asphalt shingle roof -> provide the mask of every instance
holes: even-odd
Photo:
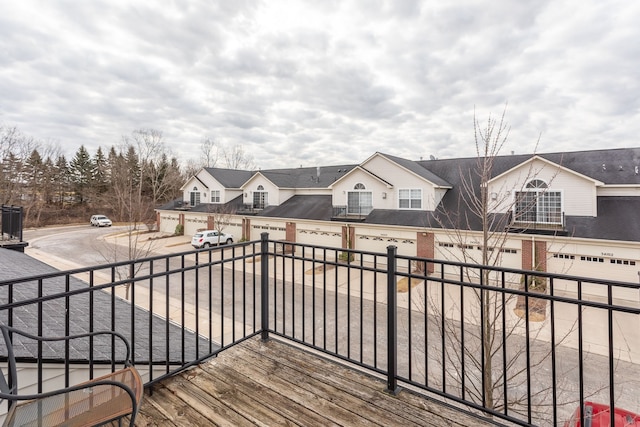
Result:
[[[150,360],[150,355],[154,362],[166,361],[165,338],[166,320],[116,297],[113,302],[114,330],[121,333],[131,341],[131,316],[135,318],[135,342],[131,343],[134,349],[135,362],[142,363]],[[88,292],[69,297],[69,326],[70,334],[77,334],[89,332],[91,327],[95,330],[110,330],[112,319],[112,295],[102,291],[95,291],[91,302]],[[7,249],[0,249],[0,307],[8,302],[11,281],[19,278],[58,273],[56,269],[23,253]],[[66,308],[64,297],[42,302],[42,320],[43,336],[65,336]],[[13,308],[13,326],[24,331],[37,335],[38,317],[37,306],[32,304]],[[182,328],[169,322],[169,361],[178,362],[182,360]],[[29,300],[38,296],[38,280],[18,283],[12,286],[13,302]],[[60,275],[42,280],[42,294],[46,296],[65,291],[65,275]],[[33,341],[17,336],[13,342],[17,357],[34,357],[38,354]],[[94,360],[110,360],[110,341],[97,337],[94,343]],[[70,355],[70,360],[86,360],[89,354],[89,344],[87,339],[74,342]],[[44,355],[53,359],[64,357],[64,348],[61,342],[44,347]],[[194,356],[196,347],[194,334],[186,331],[184,344],[187,357]],[[87,289],[88,284],[69,275],[69,290]],[[8,325],[8,310],[1,310],[0,315],[0,322]],[[201,337],[198,341],[201,348],[200,353],[208,349],[208,342]],[[4,341],[0,338],[0,355],[6,355]],[[122,353],[117,351],[118,358],[122,358]],[[93,312],[89,311],[93,303]],[[149,341],[151,335],[153,343]]]
[[[205,168],[205,170],[226,188],[239,188],[248,180],[253,176],[254,172],[250,171],[233,169],[213,168]]]
[[[330,220],[333,213],[332,198],[330,195],[298,195],[292,197],[279,206],[271,206],[263,210],[260,214],[260,216],[283,218],[310,219],[313,220]]]
[[[334,166],[311,167],[284,169],[262,170],[259,172],[280,188],[326,188],[358,165],[338,165]]]

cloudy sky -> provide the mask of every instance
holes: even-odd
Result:
[[[19,0],[4,3],[0,15],[0,126],[14,126],[31,137],[60,144],[70,157],[83,143],[93,155],[99,145],[107,149],[138,128],[159,129],[173,153],[183,160],[198,158],[202,138],[212,138],[226,145],[241,144],[261,168],[358,163],[378,151],[408,158],[474,156],[473,111],[483,123],[491,114],[499,117],[506,103],[511,134],[504,152],[531,153],[540,135],[539,152],[640,146],[640,2],[631,0],[441,1],[386,0],[252,1]]]

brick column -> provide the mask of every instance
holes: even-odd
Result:
[[[212,215],[208,215],[207,218],[207,229],[214,229],[215,227],[215,217]]]
[[[522,240],[522,269],[527,270],[533,270],[537,267],[538,271],[547,271],[547,242],[542,240],[535,240],[535,255],[534,252],[534,246],[532,240]],[[538,266],[533,265],[534,258]]]
[[[294,222],[287,222],[286,225],[286,231],[285,240],[289,242],[296,242],[296,223]],[[283,249],[285,253],[293,253],[294,251],[294,246],[292,245],[285,245]]]
[[[242,239],[245,240],[250,240],[251,236],[250,230],[251,222],[249,218],[243,218],[242,221]]]
[[[539,271],[547,272],[547,241],[535,241],[535,258],[538,265],[534,267]]]
[[[296,223],[294,222],[287,222],[286,225],[286,240],[290,242],[296,242]]]
[[[354,242],[355,234],[355,227],[349,226],[342,226],[342,248],[346,248],[349,249],[348,244],[348,242],[351,242],[351,247],[350,249],[355,249],[355,240]],[[347,232],[349,232],[348,241],[347,239]]]
[[[418,232],[416,237],[417,245],[416,252],[416,256],[420,258],[428,258],[433,259],[435,255],[435,239],[433,233],[422,232]],[[434,267],[433,263],[427,263],[426,270],[427,273],[434,273]]]

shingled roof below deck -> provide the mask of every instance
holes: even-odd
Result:
[[[133,346],[136,363],[144,363],[149,361],[151,356],[154,363],[165,362],[168,356],[170,363],[180,363],[184,356],[182,346],[187,357],[194,357],[196,352],[196,341],[200,347],[199,354],[207,354],[209,350],[209,341],[201,336],[196,339],[196,335],[172,322],[167,323],[166,319],[150,314],[148,310],[132,305],[126,300],[116,297],[113,302],[114,318],[114,329],[131,339],[131,317],[135,317],[135,342]],[[71,335],[89,332],[91,326],[96,330],[109,330],[112,320],[111,316],[112,298],[111,294],[104,291],[93,291],[92,298],[93,311],[89,312],[90,302],[89,293],[85,293],[69,296],[69,306],[65,306],[65,298],[56,298],[42,303],[42,319],[43,336],[65,336],[65,312],[69,311],[69,327]],[[25,301],[37,298],[39,279],[12,284],[12,280],[48,275],[59,271],[45,263],[20,252],[0,248],[0,307],[8,302],[8,292],[10,285],[13,289],[13,302]],[[13,308],[12,325],[17,328],[32,333],[37,332],[38,318],[38,311],[34,305],[28,305]],[[43,296],[58,294],[65,291],[67,275],[61,274],[41,280]],[[16,335],[14,339],[14,348],[17,357],[36,357],[35,348],[32,341]],[[109,338],[105,336],[94,340],[94,361],[111,360]],[[70,349],[70,360],[84,360],[89,354],[88,341],[80,340]],[[54,359],[64,355],[64,347],[62,341],[45,347],[45,356]],[[69,290],[86,289],[89,284],[73,276],[69,276]],[[165,336],[156,332],[165,330],[169,328],[169,347],[165,346]],[[8,324],[7,309],[0,312],[0,322]],[[6,355],[3,341],[0,345],[0,355]],[[155,334],[149,334],[150,327]],[[182,338],[184,332],[184,344]]]
[[[330,220],[333,214],[332,195],[296,195],[286,201],[278,206],[269,206],[262,211],[259,216],[264,217],[287,218],[318,220]]]

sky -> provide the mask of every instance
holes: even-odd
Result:
[[[627,0],[445,1],[384,0],[258,1],[22,0],[3,3],[0,15],[0,126],[18,128],[21,132],[46,143],[59,145],[70,159],[82,144],[91,152],[120,145],[123,137],[141,128],[161,131],[168,151],[183,161],[202,159],[201,144],[206,137],[225,147],[241,146],[260,169],[361,163],[377,151],[414,160],[476,156],[474,116],[483,127],[490,117],[499,119],[505,109],[510,132],[502,154],[568,151],[640,146],[640,2]]]

